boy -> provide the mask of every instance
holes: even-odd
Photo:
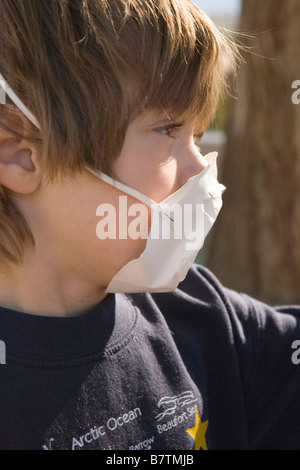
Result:
[[[0,367],[0,449],[48,449],[59,450],[122,449],[183,450],[276,448],[299,448],[299,428],[296,417],[299,406],[300,373],[292,360],[291,344],[300,337],[299,308],[274,309],[222,287],[208,270],[193,264],[194,256],[218,213],[222,188],[216,180],[215,155],[204,159],[193,140],[203,133],[214,113],[223,81],[222,64],[224,49],[233,47],[189,0],[34,0],[1,0],[0,69],[5,97],[0,116],[1,252],[0,297],[0,339],[6,347],[6,364]],[[197,229],[202,235],[192,250],[181,244],[191,233],[165,240],[161,235],[154,236],[156,208],[164,226],[176,231],[178,218],[160,203],[169,202],[198,208]],[[137,203],[140,214],[135,234],[124,236],[124,200],[126,196],[126,211],[133,216]],[[119,236],[105,237],[101,216],[114,207],[117,226],[106,221],[107,228]]]

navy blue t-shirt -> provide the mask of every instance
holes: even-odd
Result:
[[[105,450],[195,450],[218,449],[300,449],[300,367],[291,344],[300,339],[300,307],[272,308],[245,295],[236,293],[223,287],[207,269],[193,264],[186,278],[174,292],[154,294],[109,294],[95,310],[79,317],[65,318],[47,317],[0,309],[0,340],[6,344],[6,365],[0,365],[0,449]]]

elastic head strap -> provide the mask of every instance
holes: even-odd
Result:
[[[35,117],[34,116],[25,105],[11,88],[6,81],[1,73],[0,74],[0,85],[3,89],[4,91],[10,98],[13,102],[24,114],[36,127],[40,129],[40,127]]]
[[[115,187],[121,191],[127,194],[128,194],[134,198],[141,201],[141,202],[150,207],[153,205],[158,205],[155,201],[136,190],[116,180],[101,172],[88,167],[85,168],[98,178]]]

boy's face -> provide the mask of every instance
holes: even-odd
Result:
[[[83,283],[105,289],[114,275],[129,261],[138,257],[144,251],[146,239],[135,239],[129,238],[100,240],[95,233],[100,219],[96,213],[99,205],[108,204],[116,208],[117,230],[120,215],[119,197],[125,195],[121,191],[99,179],[87,170],[74,178],[64,178],[48,185],[41,184],[40,189],[33,194],[29,205],[28,198],[16,198],[23,211],[35,238],[37,248],[34,253],[39,255],[48,268],[60,273],[65,281],[69,278],[77,281],[80,289]],[[180,188],[192,176],[200,173],[208,164],[201,154],[194,142],[194,122],[183,118],[175,121],[171,120],[163,113],[159,114],[153,111],[147,111],[139,116],[129,125],[122,151],[114,166],[118,180],[146,195],[156,202],[160,202]],[[144,219],[150,230],[151,211],[148,207]],[[127,194],[127,207],[140,202]],[[26,254],[28,263],[32,263],[31,254]]]

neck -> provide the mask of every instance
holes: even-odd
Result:
[[[96,308],[98,304],[102,302],[106,296],[105,289],[95,285],[88,276],[84,276],[84,273],[73,268],[67,269],[65,264],[62,270],[58,265],[53,264],[53,260],[47,259],[41,259],[36,252],[36,256],[26,256],[22,266],[12,266],[2,269],[0,276],[0,306],[8,309],[30,314],[43,316],[66,317],[77,316],[82,315]],[[39,258],[38,262],[35,258]]]

